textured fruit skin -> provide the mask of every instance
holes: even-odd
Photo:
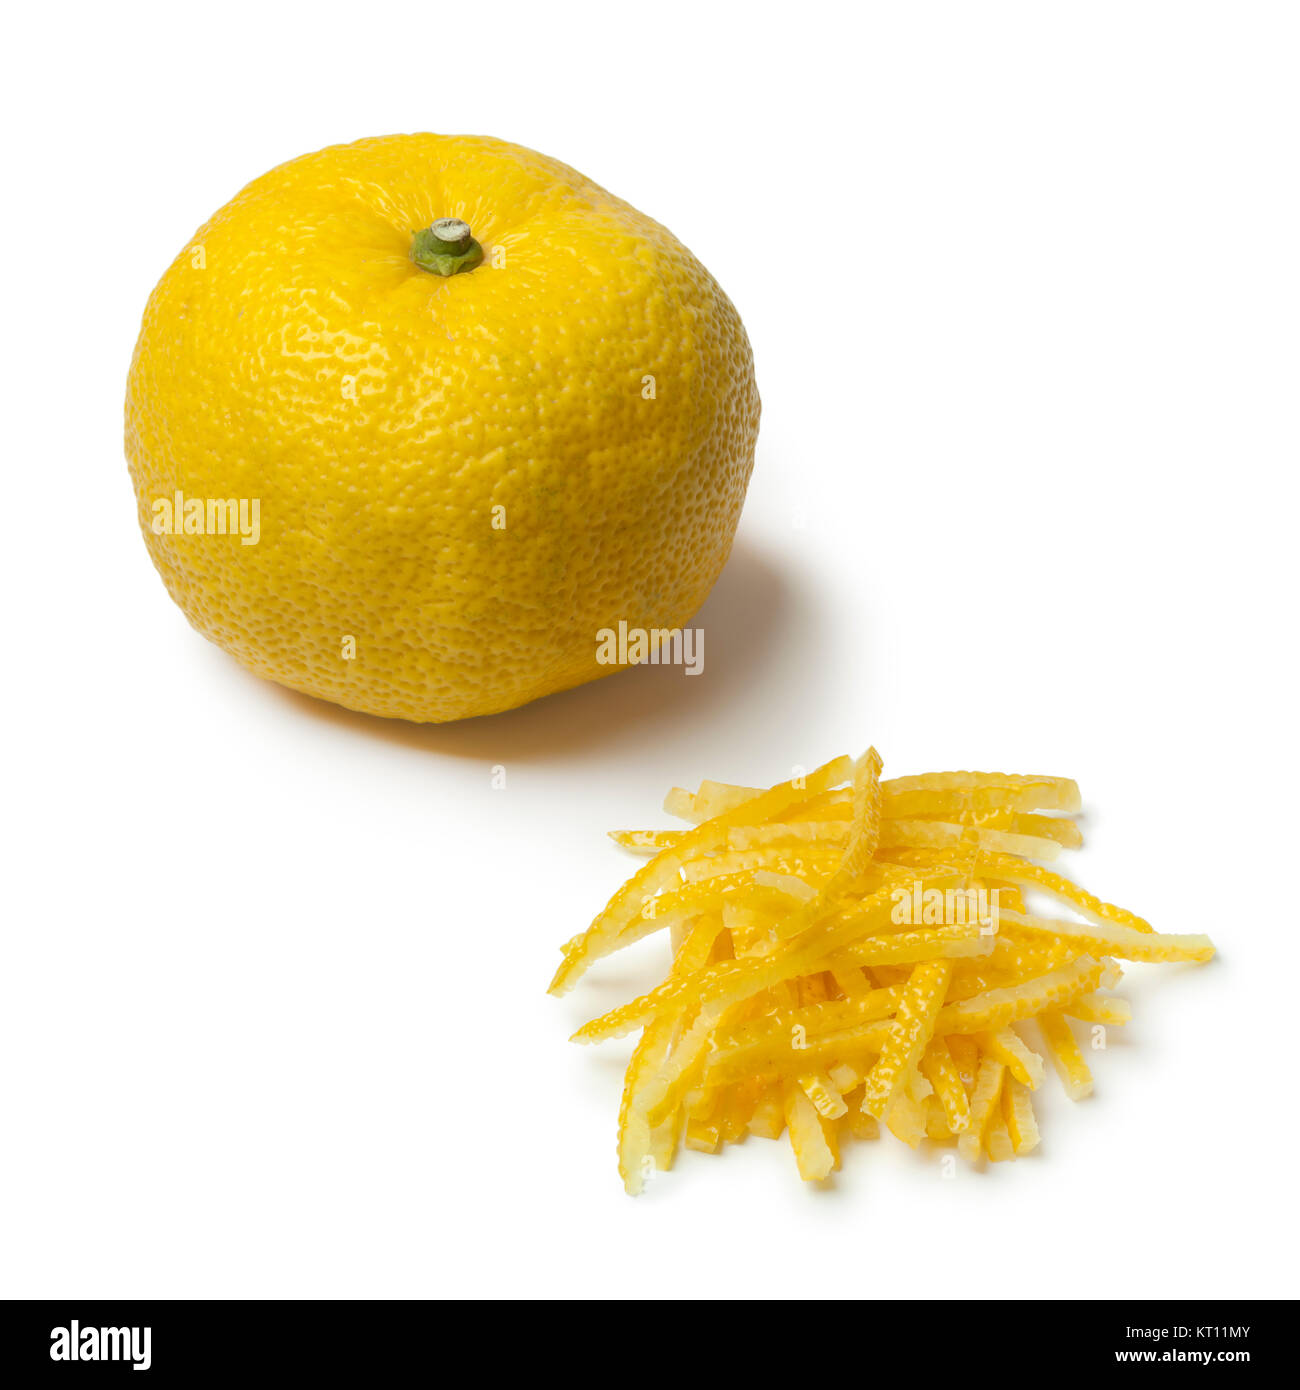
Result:
[[[199,230],[151,294],[128,379],[125,443],[144,539],[170,593],[194,626],[260,676],[356,710],[417,721],[444,721],[508,709],[616,670],[596,662],[598,630],[609,627],[673,628],[689,621],[726,563],[752,466],[760,409],[748,339],[735,309],[705,268],[664,228],[562,163],[496,139],[420,134],[369,139],[303,156],[254,181]],[[153,502],[180,492],[188,499],[260,499],[260,540],[251,546],[230,535],[155,534]],[[487,254],[478,269],[443,279],[409,260],[412,233],[440,217],[464,218]]]

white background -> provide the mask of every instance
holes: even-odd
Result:
[[[318,4],[29,6],[9,17],[5,231],[5,849],[0,1025],[0,1293],[11,1295],[1295,1296],[1296,1029],[1294,551],[1300,350],[1299,20],[1287,4],[598,5]],[[765,407],[756,471],[733,559],[704,612],[706,673],[647,667],[488,721],[428,729],[353,716],[257,681],[195,634],[166,596],[139,538],[120,436],[124,378],[147,292],[196,227],[250,179],[291,156],[359,136],[421,129],[494,134],[560,156],[670,226],[718,276],[749,325]],[[571,1047],[572,1028],[655,977],[663,946],[608,964],[564,1002],[544,994],[557,951],[634,866],[603,838],[610,826],[660,825],[663,792],[706,776],[764,783],[874,741],[893,775],[954,766],[1068,774],[1083,784],[1088,845],[1073,867],[1086,885],[1174,931],[1210,931],[1222,952],[1210,967],[1130,972],[1135,1021],[1095,1063],[1096,1096],[1072,1106],[1050,1078],[1040,1095],[1042,1150],[1021,1162],[943,1180],[936,1155],[884,1141],[852,1147],[831,1191],[801,1185],[787,1147],[754,1140],[718,1159],[689,1153],[638,1202],[623,1196],[614,1168],[614,1121],[626,1045]],[[809,224],[806,248],[774,256],[764,226],[795,214]]]

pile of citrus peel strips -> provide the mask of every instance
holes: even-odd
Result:
[[[550,992],[565,994],[594,962],[663,928],[670,931],[674,957],[667,977],[652,991],[584,1025],[573,1040],[589,1044],[643,1030],[626,1072],[618,1135],[619,1169],[628,1193],[637,1194],[653,1171],[670,1169],[680,1143],[710,1153],[749,1134],[776,1139],[787,1131],[803,1179],[825,1180],[837,1166],[844,1137],[876,1138],[880,1120],[904,1143],[951,1142],[969,1161],[1013,1159],[1039,1142],[1030,1094],[1044,1081],[1044,1058],[1016,1030],[1031,1021],[1069,1097],[1090,1094],[1092,1079],[1070,1019],[1089,1025],[1122,1025],[1131,1017],[1128,1002],[1110,993],[1122,974],[1115,958],[1144,962],[1204,962],[1215,954],[1208,936],[1157,934],[1143,918],[1094,897],[1042,863],[1080,844],[1078,786],[1067,778],[955,772],[880,781],[881,760],[874,748],[765,790],[706,781],[695,794],[674,788],[664,809],[695,825],[687,830],[611,832],[617,844],[650,858],[565,951]],[[1044,896],[1076,914],[1070,919],[1033,915],[1026,909],[1026,892]]]

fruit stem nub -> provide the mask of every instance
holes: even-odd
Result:
[[[411,259],[422,269],[441,276],[451,276],[475,268],[484,258],[483,248],[474,238],[468,224],[458,218],[439,218],[428,227],[414,233],[411,249]]]

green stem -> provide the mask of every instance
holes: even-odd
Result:
[[[484,257],[483,247],[473,238],[469,225],[459,219],[442,218],[414,234],[411,250],[411,257],[415,264],[428,272],[442,276],[450,276],[473,269],[481,263]]]

